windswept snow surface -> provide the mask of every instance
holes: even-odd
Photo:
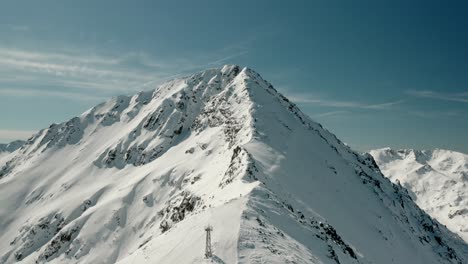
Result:
[[[388,148],[370,151],[385,176],[394,182],[398,182],[410,191],[410,194],[417,204],[430,215],[441,223],[445,225],[452,231],[458,234],[468,243],[468,155],[454,151],[438,149],[432,150],[413,150],[409,149],[401,150],[395,150]]]
[[[251,69],[229,65],[168,82],[153,91],[143,92],[131,97],[121,96],[99,105],[65,123],[52,125],[33,136],[0,170],[0,263],[13,263],[19,261],[27,263],[210,263],[467,263],[468,249],[464,242],[417,207],[405,189],[383,177],[371,156],[358,154],[347,147],[332,134],[311,120]],[[205,225],[212,225],[213,259],[204,259]]]

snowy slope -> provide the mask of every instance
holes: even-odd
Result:
[[[409,190],[412,197],[418,205],[430,215],[446,226],[452,231],[459,234],[464,240],[468,242],[468,155],[462,153],[441,149],[420,151],[418,150],[394,150],[387,148],[370,151],[370,153],[374,158],[384,174],[394,182],[399,181],[403,186]]]
[[[5,144],[0,144],[0,167],[1,167],[14,155],[13,153],[24,145],[25,141],[19,140],[18,140]]]
[[[383,177],[371,156],[358,154],[347,147],[332,134],[310,119],[252,70],[235,66],[224,66],[163,84],[154,91],[143,92],[131,97],[121,96],[99,105],[65,123],[52,125],[33,136],[0,170],[0,263],[24,262],[29,263],[285,263],[465,263],[468,259],[468,249],[465,243],[418,208],[404,189]],[[213,225],[213,259],[204,259],[204,226]]]

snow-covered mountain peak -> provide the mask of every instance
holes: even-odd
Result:
[[[0,207],[0,263],[23,262],[83,263],[204,263],[204,226],[213,225],[213,261],[228,263],[461,263],[467,260],[468,248],[464,243],[418,208],[404,189],[383,177],[371,156],[357,154],[319,124],[314,122],[252,70],[229,65],[167,82],[153,91],[142,92],[133,96],[120,96],[101,104],[66,122],[52,125],[36,134],[4,164],[0,172],[0,193],[7,198]]]
[[[386,148],[370,151],[383,173],[394,182],[399,182],[409,190],[413,198],[418,204],[422,208],[436,219],[447,226],[451,230],[457,233],[466,241],[468,241],[468,168],[468,155],[458,152],[440,149],[428,150],[415,150],[411,149],[395,150]]]
[[[238,66],[226,65],[221,68],[208,70],[183,78],[169,81],[152,91],[145,91],[133,96],[118,96],[87,111],[80,116],[60,124],[53,124],[47,129],[41,131],[30,139],[23,148],[24,153],[38,150],[43,151],[49,147],[55,146],[62,147],[66,145],[79,143],[82,138],[112,125],[116,123],[130,124],[134,129],[128,132],[126,139],[121,138],[122,141],[136,141],[140,143],[147,141],[149,134],[167,137],[173,137],[188,129],[190,125],[194,125],[194,118],[209,108],[217,107],[224,99],[229,98],[232,92],[253,77],[259,76],[251,70],[246,68],[242,69]],[[250,102],[249,93],[236,91],[235,98],[230,98],[231,100]],[[177,118],[179,127],[172,127],[176,124],[169,124]],[[161,122],[166,122],[164,126],[156,128]],[[208,99],[217,99],[212,101]]]
[[[382,149],[374,150],[370,152],[376,160],[390,162],[397,160],[414,161],[422,165],[426,164],[432,166],[437,170],[446,171],[463,174],[464,170],[468,170],[468,155],[459,152],[441,149],[425,150],[405,149],[395,150],[388,148],[384,148]]]

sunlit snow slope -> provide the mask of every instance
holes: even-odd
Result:
[[[417,204],[429,214],[454,232],[459,234],[466,241],[468,241],[468,155],[461,153],[442,149],[420,151],[418,150],[394,150],[387,148],[370,151],[374,158],[384,174],[394,182],[398,181],[406,188],[410,190],[410,194]]]
[[[0,263],[45,263],[239,263],[467,263],[468,249],[465,243],[418,208],[404,189],[384,178],[371,156],[358,154],[347,147],[332,134],[310,119],[252,70],[235,66],[224,66],[163,84],[154,91],[143,92],[131,97],[121,96],[97,106],[65,123],[52,125],[36,134],[5,163],[0,172]],[[212,240],[214,255],[210,260],[204,259],[205,235],[204,226],[213,225]]]

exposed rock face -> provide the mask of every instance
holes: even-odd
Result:
[[[310,119],[255,72],[247,68],[227,65],[168,82],[154,90],[127,97],[121,96],[99,105],[65,123],[52,125],[33,136],[3,164],[0,174],[0,195],[9,198],[0,201],[0,264],[21,261],[28,263],[204,263],[204,226],[213,225],[213,261],[220,263],[463,263],[467,261],[467,245],[417,207],[406,190],[384,178],[371,156],[357,154],[321,126]]]

